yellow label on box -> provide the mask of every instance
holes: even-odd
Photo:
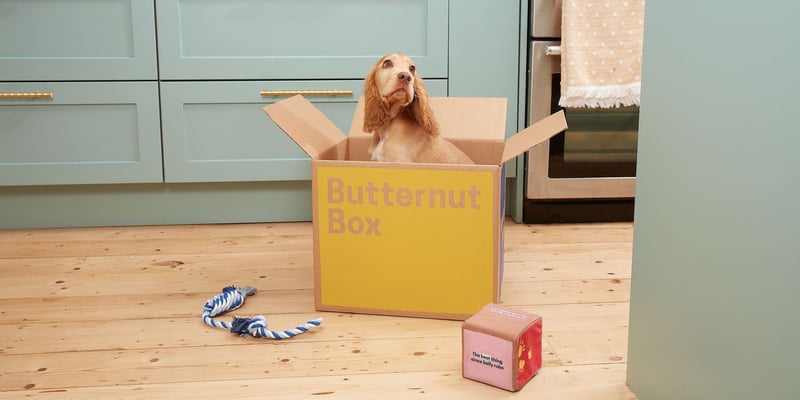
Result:
[[[318,165],[315,174],[316,196],[316,224],[318,244],[317,276],[322,304],[365,309],[412,311],[427,313],[471,314],[493,299],[497,290],[497,270],[498,234],[495,229],[500,218],[496,195],[497,175],[493,169],[443,169],[330,166]]]

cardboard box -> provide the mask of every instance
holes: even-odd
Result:
[[[488,304],[476,314],[465,321],[462,326],[462,374],[466,378],[492,385],[510,391],[518,391],[538,372],[542,365],[542,318],[537,315],[511,309],[495,304]]]
[[[363,100],[359,102],[349,136],[345,135],[317,108],[300,95],[263,107],[273,121],[311,157],[314,247],[315,306],[319,310],[464,320],[488,302],[498,301],[502,274],[505,175],[503,163],[567,127],[562,113],[550,117],[505,141],[506,100],[493,98],[431,98],[431,104],[444,135],[468,154],[478,165],[383,163],[369,161],[368,146],[372,135],[362,132]]]

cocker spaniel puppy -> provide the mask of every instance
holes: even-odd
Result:
[[[429,104],[427,92],[412,60],[404,54],[392,53],[381,58],[372,68],[366,77],[364,89],[365,111],[363,131],[374,135],[369,148],[372,161],[461,164],[473,164],[472,160],[462,151],[441,136],[437,122]]]

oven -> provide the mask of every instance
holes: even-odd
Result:
[[[523,210],[523,222],[530,223],[620,221],[633,220],[638,124],[638,106],[617,108],[564,108],[569,129],[534,147],[527,153],[526,168],[526,192]],[[561,26],[561,0],[531,0],[531,31],[529,47],[529,78],[528,121],[533,123],[561,109],[559,105],[561,74],[560,46]]]

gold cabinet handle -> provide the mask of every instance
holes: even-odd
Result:
[[[53,92],[4,92],[0,94],[0,99],[53,99]]]
[[[261,97],[282,97],[298,95],[309,96],[351,96],[354,92],[350,90],[265,90],[260,92]]]

